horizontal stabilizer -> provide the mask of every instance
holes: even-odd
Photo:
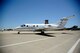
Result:
[[[63,17],[63,19],[68,19],[76,17],[74,16],[76,15],[71,15],[73,16]]]

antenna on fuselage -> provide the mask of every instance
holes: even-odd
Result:
[[[49,24],[48,20],[45,20],[45,24]]]

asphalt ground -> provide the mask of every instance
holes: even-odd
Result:
[[[2,31],[4,32],[0,32],[0,53],[80,53],[80,31],[48,31],[44,33],[46,34],[41,34],[37,32],[21,32],[21,34],[17,34],[17,31]]]

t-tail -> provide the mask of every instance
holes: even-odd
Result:
[[[64,27],[66,24],[69,18],[72,18],[76,15],[72,15],[74,16],[64,17],[61,19],[60,20],[59,25],[58,23],[58,28],[64,28]]]

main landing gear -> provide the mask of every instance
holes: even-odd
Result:
[[[44,34],[44,30],[43,31],[42,29],[41,34]]]
[[[18,31],[18,34],[20,34],[20,31]]]

